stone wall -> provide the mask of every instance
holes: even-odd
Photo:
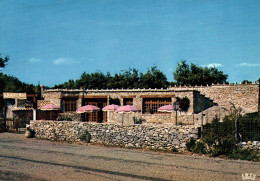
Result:
[[[250,148],[248,149],[252,149],[259,150],[260,152],[260,141],[249,141],[247,142],[242,142],[238,144],[239,147],[245,149]]]
[[[171,150],[175,148],[180,149],[185,149],[187,141],[192,137],[196,139],[198,138],[198,128],[194,126],[177,126],[169,124],[164,125],[144,124],[127,125],[109,124],[104,124],[92,123],[69,121],[53,121],[37,120],[30,122],[30,126],[35,132],[35,137],[42,139],[56,140],[67,141],[80,141],[79,137],[86,131],[90,132],[91,138],[91,142],[94,142],[102,144],[109,145],[127,147],[145,148],[160,149]]]
[[[232,105],[233,104],[237,107],[241,107],[242,109],[242,113],[247,113],[254,112],[258,111],[259,101],[259,84],[242,84],[238,85],[223,85],[203,86],[187,87],[171,87],[170,89],[177,91],[184,90],[195,90],[200,92],[200,94],[204,95],[210,99],[216,104],[221,107],[223,107],[229,109]]]
[[[108,123],[112,123],[128,125],[134,124],[133,118],[135,117],[137,119],[141,119],[145,122],[143,123],[160,124],[176,124],[176,112],[168,113],[157,113],[151,114],[131,113],[122,113],[112,112],[108,112]],[[177,114],[177,124],[180,125],[197,125],[201,124],[202,115],[200,114],[194,114],[183,112],[178,111]],[[204,123],[209,122],[205,116],[204,119]]]

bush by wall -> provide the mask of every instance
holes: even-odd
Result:
[[[199,141],[192,138],[186,143],[187,150],[195,153],[204,154],[208,154],[212,156],[216,156],[225,155],[230,158],[237,159],[242,159],[256,161],[260,161],[260,155],[258,141],[253,141],[244,142],[237,144],[239,139],[238,140],[238,135],[236,131],[235,122],[235,117],[231,115],[226,117],[225,117],[223,122],[219,122],[219,118],[215,118],[212,123],[207,124],[203,126],[202,137]],[[242,130],[248,130],[247,135],[251,136],[251,138],[257,138],[253,135],[257,135],[257,130],[253,129],[250,127],[244,126]],[[243,120],[239,119],[238,124],[241,121],[249,120],[247,118]],[[250,121],[249,124],[253,124]]]
[[[219,118],[216,117],[210,124],[206,124],[203,128],[202,136],[201,140],[206,144],[209,149],[210,154],[213,156],[219,156],[219,155],[232,153],[232,152],[236,147],[237,139],[236,141],[235,132],[234,121],[227,118],[225,118],[223,122],[219,122]]]
[[[250,141],[248,140],[255,141],[260,141],[260,112],[254,112],[256,113],[251,113],[244,115],[246,116],[240,117],[239,116],[238,123],[239,132],[241,135],[242,142],[243,141]]]

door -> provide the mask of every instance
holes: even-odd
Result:
[[[100,111],[88,113],[85,113],[85,121],[88,122],[95,122],[99,123],[106,122],[107,120],[107,112],[103,111],[102,112],[102,108],[106,106],[107,104],[107,99],[95,98],[90,98],[92,99],[88,99],[85,101],[85,105],[92,105],[96,106],[100,108]]]

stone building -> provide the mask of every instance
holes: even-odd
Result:
[[[221,119],[226,115],[230,114],[230,111],[235,107],[236,109],[241,108],[241,114],[258,111],[259,103],[259,84],[249,84],[247,85],[217,85],[202,87],[171,87],[167,89],[129,89],[95,90],[71,89],[46,89],[42,86],[42,100],[38,100],[38,108],[48,103],[53,103],[62,108],[61,112],[59,115],[58,119],[73,120],[79,121],[96,122],[121,123],[124,119],[124,124],[133,124],[133,119],[140,119],[144,120],[148,123],[161,123],[166,124],[171,123],[175,124],[177,117],[178,124],[203,124],[211,121],[216,116],[220,117]],[[84,105],[90,104],[97,106],[102,109],[105,105],[113,104],[124,105],[133,105],[139,108],[141,112],[130,114],[122,114],[115,112],[106,112],[102,111],[83,114],[77,114],[76,109]],[[158,112],[158,108],[163,105],[172,104],[176,101],[177,98],[188,98],[190,103],[188,109],[185,111],[178,111],[176,117],[176,112],[168,113],[162,113]]]

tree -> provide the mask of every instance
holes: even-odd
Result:
[[[9,59],[9,57],[7,56],[3,58],[0,53],[0,68],[4,68],[6,65]]]
[[[243,84],[248,84],[253,82],[248,80],[244,80],[240,83]]]
[[[122,88],[126,89],[143,88],[166,88],[169,84],[165,75],[155,66],[153,66],[144,74],[140,73],[137,69],[133,68],[129,68],[128,70],[122,70],[121,73],[117,73],[113,76],[112,77],[110,73],[107,73],[106,75],[101,72],[89,73],[84,72],[78,80],[74,81],[75,80],[70,80],[59,85],[55,85],[54,88],[65,88],[72,89],[76,88],[95,89],[108,89],[117,88],[121,89]]]
[[[174,73],[173,74],[175,80],[176,80],[178,85],[193,85],[191,86],[200,85],[208,85],[220,83],[221,84],[226,83],[226,81],[228,77],[228,75],[223,73],[223,72],[214,67],[204,67],[198,66],[194,64],[188,65],[185,60],[184,60],[179,63],[178,64]]]
[[[35,93],[36,90],[34,85],[30,84],[25,84],[27,83],[22,82],[18,79],[15,77],[4,74],[0,72],[0,93],[5,92],[22,92],[31,93]]]
[[[140,88],[164,88],[168,87],[169,83],[167,80],[166,76],[155,66],[152,66],[145,74],[141,74],[140,81]]]

